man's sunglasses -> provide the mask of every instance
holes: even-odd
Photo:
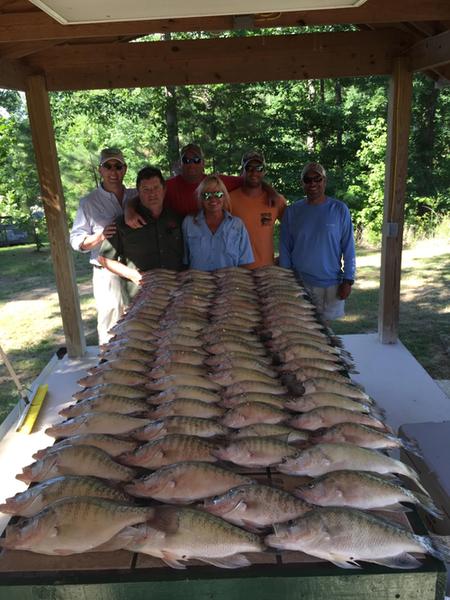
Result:
[[[303,181],[305,184],[316,183],[320,183],[323,179],[324,178],[320,176],[308,177],[310,176],[305,176],[303,177]]]
[[[265,168],[264,165],[260,164],[261,165],[246,165],[244,168],[246,172],[250,171],[263,172]]]
[[[101,166],[108,170],[112,170],[113,169],[117,171],[119,171],[123,170],[125,166],[124,164],[105,163]]]
[[[181,158],[183,164],[200,164],[202,161],[203,160],[199,157],[189,157],[183,156],[182,159]]]
[[[201,195],[202,200],[206,200],[207,201],[213,198],[220,199],[224,196],[224,192],[220,191],[211,192],[205,191],[207,192],[202,192]]]

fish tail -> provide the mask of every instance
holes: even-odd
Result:
[[[419,505],[426,511],[437,518],[441,519],[445,516],[441,509],[438,508],[434,503],[431,497],[425,494],[418,492],[411,492],[411,494],[415,499]]]
[[[331,335],[333,336],[330,336],[330,341],[332,345],[342,349],[344,348],[344,345],[341,337],[335,335]]]
[[[446,562],[450,561],[450,536],[439,536],[432,533],[429,537],[425,536],[415,536],[428,553],[437,558]]]
[[[421,484],[418,473],[413,469],[404,463],[400,463],[402,464],[404,468],[404,472],[403,473],[411,478],[419,488],[425,495],[429,495],[425,487]]]
[[[401,445],[405,450],[414,454],[420,458],[423,458],[423,455],[416,441],[414,440],[406,440],[402,438],[399,438],[401,442]]]

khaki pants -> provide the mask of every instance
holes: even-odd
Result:
[[[99,345],[107,343],[111,337],[108,332],[118,320],[124,311],[125,306],[123,292],[123,284],[120,277],[104,268],[93,267],[93,292],[97,310],[97,326],[99,341]]]
[[[339,285],[323,288],[304,285],[310,294],[319,312],[322,316],[324,320],[328,321],[340,318],[345,315],[345,301],[340,299],[337,294]]]

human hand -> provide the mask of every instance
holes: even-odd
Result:
[[[143,276],[142,275],[138,270],[133,270],[133,271],[130,278],[133,283],[138,286],[140,286],[141,285]]]
[[[102,233],[103,239],[107,239],[113,237],[117,230],[116,224],[113,222],[108,225],[104,228]]]
[[[127,205],[124,210],[124,217],[126,225],[134,229],[140,228],[146,225],[147,223],[144,217],[134,210],[133,206]]]
[[[352,287],[350,283],[343,281],[338,287],[338,294],[337,292],[338,297],[342,300],[344,300],[348,298],[351,292]]]

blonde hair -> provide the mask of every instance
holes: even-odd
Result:
[[[229,212],[231,211],[231,203],[228,191],[220,177],[220,175],[216,173],[206,176],[202,181],[197,188],[195,194],[196,192],[199,208],[200,210],[202,206],[202,194],[209,185],[209,184],[213,183],[217,185],[220,191],[222,191],[224,195],[223,198],[223,209]]]

